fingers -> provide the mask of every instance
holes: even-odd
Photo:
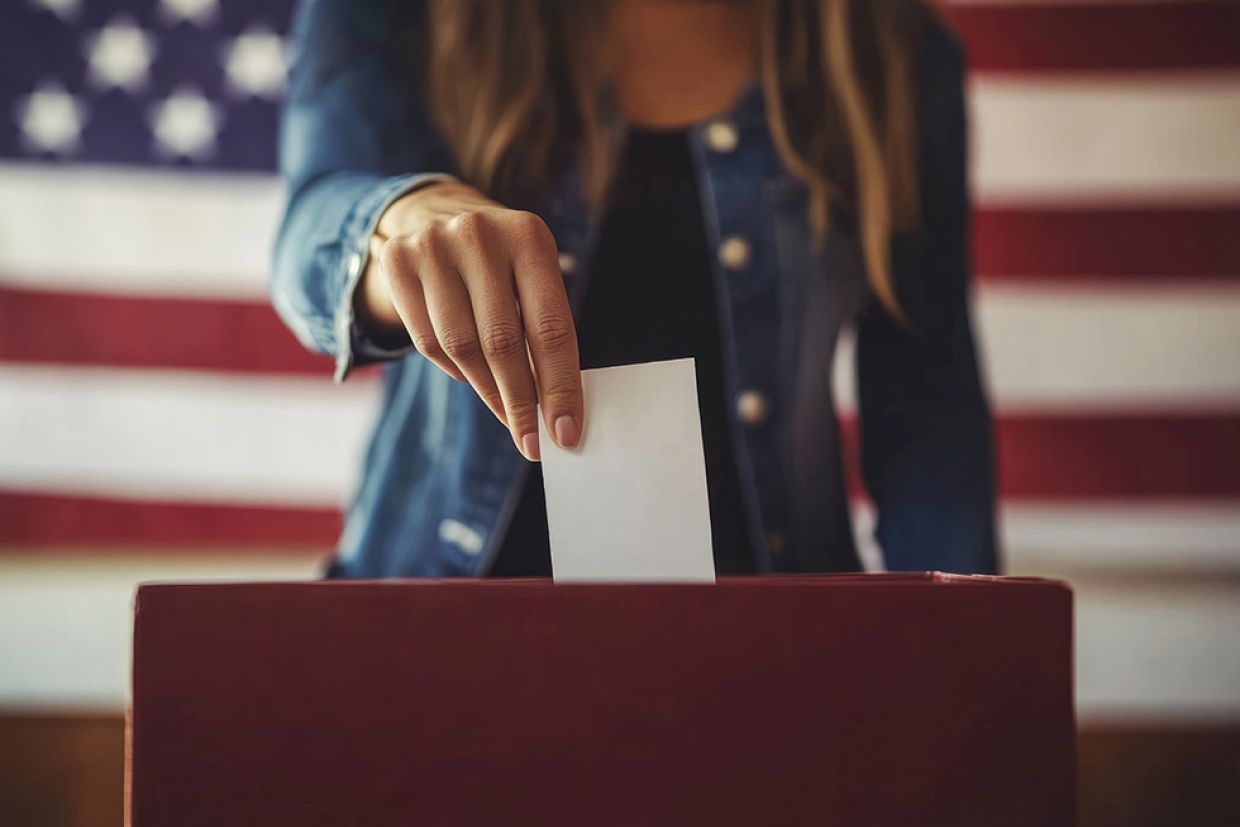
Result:
[[[537,417],[538,396],[529,358],[526,338],[512,285],[511,265],[501,249],[481,243],[471,243],[461,246],[459,270],[470,297],[482,353],[496,382],[514,441],[525,456],[532,460],[540,459]],[[460,224],[454,230],[467,241],[478,231],[469,227],[463,216],[453,221]]]
[[[399,317],[409,334],[411,342],[418,352],[454,379],[463,383],[467,382],[466,378],[441,348],[428,314],[422,285],[416,274],[416,268],[412,260],[412,251],[400,240],[386,242],[381,254],[381,270],[387,290]]]
[[[503,400],[482,350],[480,336],[475,321],[469,294],[455,267],[445,267],[439,262],[424,261],[418,271],[426,302],[427,311],[438,345],[445,357],[455,365],[491,411],[503,422],[507,424]]]
[[[392,304],[418,352],[455,379],[469,383],[497,417],[509,428],[515,444],[530,461],[540,459],[538,409],[541,403],[548,432],[559,445],[572,448],[580,441],[583,406],[576,334],[559,267],[554,238],[540,219],[529,213],[498,209],[488,212],[462,212],[449,219],[434,219],[413,235],[389,239],[381,253],[381,273]]]
[[[517,213],[529,217],[517,231],[528,237],[514,246],[513,267],[524,330],[537,380],[540,402],[547,430],[562,447],[574,447],[580,440],[584,409],[577,339],[569,303],[560,272],[555,246],[548,229],[538,218],[527,213]]]

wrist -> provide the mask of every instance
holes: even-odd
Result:
[[[381,347],[394,348],[407,344],[408,338],[404,325],[398,314],[383,276],[381,261],[381,254],[385,241],[377,235],[370,238],[370,253],[367,265],[352,296],[355,320],[371,339]]]
[[[454,179],[448,179],[431,183],[410,192],[391,203],[380,218],[375,232],[382,240],[415,233],[433,219],[453,215],[471,207],[495,204],[477,190]]]

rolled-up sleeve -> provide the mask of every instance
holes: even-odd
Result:
[[[281,126],[280,166],[286,187],[285,210],[275,248],[270,294],[276,311],[304,346],[335,358],[337,381],[343,380],[353,365],[404,355],[412,348],[386,349],[371,341],[353,319],[353,294],[369,259],[370,239],[382,214],[391,202],[419,186],[451,177],[451,157],[429,120],[416,93],[420,83],[414,46],[421,4],[406,4],[398,19],[389,9],[397,5],[367,0],[305,0],[297,8],[291,38],[292,64]]]
[[[894,272],[897,289],[909,320],[901,325],[873,301],[859,323],[857,357],[864,479],[878,515],[876,534],[889,570],[940,570],[989,573],[997,570],[994,455],[991,416],[981,384],[969,310],[969,206],[962,48],[946,30],[934,27],[924,42],[919,111],[922,227],[919,232],[897,240],[894,251]]]

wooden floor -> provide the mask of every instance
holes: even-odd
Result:
[[[1080,827],[1172,827],[1240,826],[1240,724],[1218,728],[1196,727],[1159,728],[1137,725],[1086,728],[1078,738]]]
[[[122,824],[124,745],[124,718],[112,715],[54,716],[2,715],[0,719],[0,822],[27,827],[110,827]]]
[[[1235,827],[1240,824],[1240,723],[1226,727],[1093,726],[1080,733],[1080,827]],[[3,823],[33,827],[111,827],[122,823],[123,718],[107,715],[58,716],[0,715],[0,812]]]

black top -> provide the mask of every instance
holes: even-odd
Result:
[[[582,369],[688,357],[695,357],[716,569],[720,574],[753,572],[755,567],[729,428],[717,297],[695,173],[685,131],[632,131],[618,172],[591,269],[591,279],[577,325]],[[549,575],[551,570],[541,466],[534,464],[508,532],[491,572],[493,576]]]

